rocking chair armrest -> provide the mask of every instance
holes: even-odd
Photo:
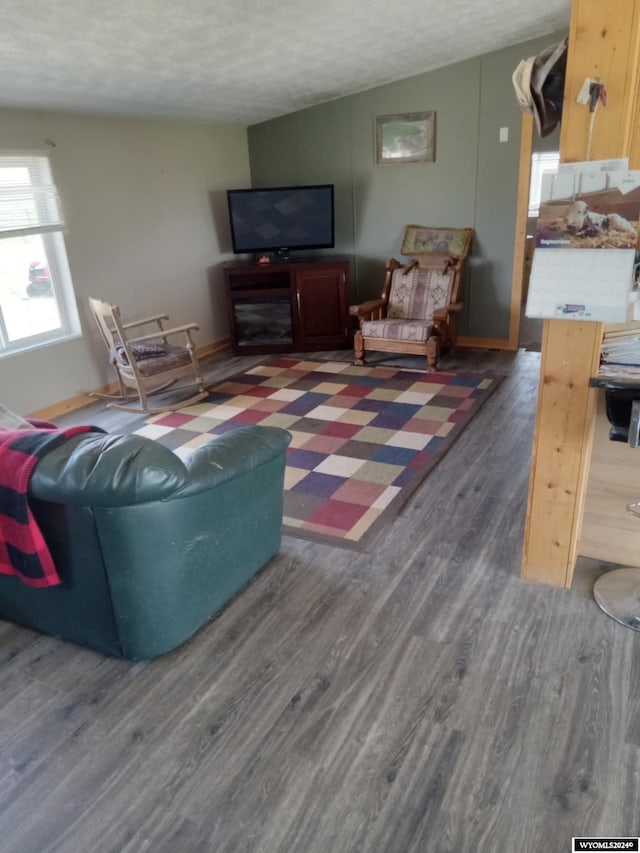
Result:
[[[176,327],[133,338],[128,338],[128,343],[136,343],[166,337],[173,334],[184,332],[190,337],[189,332],[193,330],[197,330],[200,328],[195,322]]]
[[[359,305],[352,305],[349,312],[352,316],[356,316],[359,318],[363,318],[374,312],[386,307],[388,302],[384,299],[377,299],[368,301]]]
[[[170,315],[164,314],[157,314],[138,321],[134,321],[122,324],[122,328],[126,329],[133,328],[146,324],[163,320],[168,320]]]

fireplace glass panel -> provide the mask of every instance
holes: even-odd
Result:
[[[293,344],[293,329],[291,309],[291,300],[287,297],[245,297],[234,299],[233,306],[238,346],[250,346],[260,344]]]

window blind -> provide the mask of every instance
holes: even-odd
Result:
[[[551,152],[537,152],[532,155],[528,217],[537,217],[539,214],[539,210],[543,176],[546,173],[556,173],[559,163],[559,151],[553,151]]]
[[[44,156],[8,156],[0,155],[0,238],[61,230],[64,225],[58,194],[52,178],[48,157]]]

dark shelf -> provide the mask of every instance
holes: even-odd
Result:
[[[234,354],[288,352],[346,348],[352,345],[352,326],[349,316],[350,289],[348,260],[324,257],[317,260],[275,262],[267,265],[240,263],[226,264],[224,270],[227,305]]]

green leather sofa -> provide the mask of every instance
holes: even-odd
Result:
[[[134,660],[154,658],[179,646],[228,602],[279,550],[281,537],[284,466],[289,433],[279,428],[248,426],[223,434],[199,449],[185,462],[159,443],[139,436],[86,433],[74,436],[39,462],[29,484],[30,506],[45,537],[62,583],[46,589],[31,588],[14,577],[0,576],[0,618],[116,656]]]

